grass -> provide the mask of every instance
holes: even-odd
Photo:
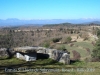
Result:
[[[15,58],[9,59],[0,59],[0,65],[5,66],[9,65],[7,64],[12,65],[19,64],[20,63],[24,63],[25,61],[24,60],[20,60],[14,57]]]
[[[70,57],[73,58],[73,54],[72,51],[75,50],[80,53],[81,57],[81,60],[85,60],[84,59],[92,56],[88,54],[86,50],[87,47],[88,49],[89,47],[91,54],[94,47],[91,43],[92,42],[86,41],[82,41],[84,42],[73,42],[74,46],[70,47],[70,45],[66,44],[56,44],[57,47],[64,46],[65,46],[65,47],[70,53]]]
[[[90,48],[88,49],[93,50],[93,45],[89,42],[74,42],[74,44],[85,48]]]
[[[100,63],[98,62],[89,62],[77,61],[71,64],[72,65],[67,65],[56,62],[51,59],[38,60],[35,62],[28,62],[14,58],[10,59],[8,59],[0,60],[0,70],[1,68],[0,73],[0,75],[42,75],[40,74],[47,75],[99,75],[100,71],[99,73],[100,69]],[[35,68],[40,69],[50,69],[48,70],[52,69],[56,70],[54,69],[59,69],[58,71],[54,72],[49,72],[51,71],[46,72],[45,70],[45,72],[41,72],[39,71],[35,72],[29,71],[31,72],[26,71],[28,72],[18,73],[19,72],[15,73],[11,72],[12,73],[4,73],[4,68],[10,67],[9,66],[13,68],[30,68],[37,69]],[[2,69],[2,66],[6,66],[5,65],[7,66]],[[23,65],[18,65],[18,64],[22,64]],[[81,70],[82,68],[83,70],[83,71]],[[88,70],[89,68],[89,72]],[[4,63],[6,64],[3,64]]]
[[[100,75],[100,62],[91,62],[77,61],[73,63],[70,65],[66,65],[55,61],[51,59],[40,59],[34,62],[27,62],[23,60],[20,60],[16,58],[11,58],[13,59],[0,59],[0,75],[42,75],[40,74],[47,75]],[[61,47],[61,45],[65,46],[66,49],[70,52],[70,56],[73,57],[72,51],[75,50],[80,53],[82,58],[80,59],[84,59],[88,57],[92,57],[89,55],[88,55],[86,50],[85,49],[85,48],[89,48],[91,51],[92,53],[93,47],[93,46],[90,41],[85,41],[81,42],[76,42],[72,43],[75,45],[71,47],[67,44],[56,44],[56,46]],[[30,68],[45,69],[43,68],[48,69],[59,69],[59,71],[57,72],[39,72],[41,71],[37,72],[32,72],[16,73],[11,72],[13,73],[4,73],[4,68],[8,68],[6,67],[21,68]],[[64,71],[61,70],[64,69]],[[70,70],[73,69],[73,71]],[[77,46],[78,44],[78,48]],[[78,69],[82,69],[80,70]],[[83,72],[82,70],[83,69]]]

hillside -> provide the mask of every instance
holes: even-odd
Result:
[[[98,40],[97,36],[97,32],[100,28],[100,26],[93,25],[75,25],[75,27],[72,23],[72,25],[69,23],[64,23],[62,24],[57,24],[53,26],[44,26],[40,27],[32,26],[27,26],[9,27],[1,28],[0,31],[0,48],[10,48],[12,49],[16,47],[29,46],[39,46],[48,48],[52,49],[63,50],[70,52],[70,61],[71,61],[70,65],[65,65],[61,63],[59,63],[51,59],[40,59],[35,62],[27,62],[23,60],[20,60],[15,58],[16,56],[11,57],[13,58],[0,58],[0,74],[4,75],[4,70],[6,67],[21,68],[34,68],[41,69],[39,68],[52,69],[57,69],[61,70],[63,68],[68,69],[72,68],[74,69],[74,73],[73,71],[69,72],[69,71],[65,72],[61,72],[61,71],[54,73],[56,75],[63,74],[63,75],[70,74],[68,75],[86,74],[88,75],[95,74],[99,75],[99,62],[90,62],[92,61],[91,56],[93,49],[95,46],[96,41]],[[14,74],[19,75],[17,74],[23,75],[24,74],[28,75],[32,74],[36,74],[36,72],[27,72],[23,73],[8,73],[10,74]],[[88,70],[82,71],[84,70],[81,70],[82,72],[77,71],[78,67],[79,69],[80,67],[84,69],[90,68],[89,72],[85,72]],[[37,72],[37,75],[46,73],[47,75],[54,74],[51,72],[39,72],[41,71]],[[76,51],[76,55],[75,53]],[[78,54],[78,58],[77,56]]]

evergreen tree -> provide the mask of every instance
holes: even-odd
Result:
[[[100,60],[100,37],[96,43],[95,48],[93,50],[92,57],[95,58],[99,58]]]
[[[98,30],[97,35],[99,38],[96,43],[95,46],[95,48],[93,50],[92,57],[95,58],[99,58],[100,60],[100,30]]]

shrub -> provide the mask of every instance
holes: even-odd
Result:
[[[68,39],[66,40],[68,43],[71,42],[72,38],[70,36],[66,38]]]
[[[100,62],[100,58],[96,57],[94,58],[92,58],[92,62]]]
[[[83,41],[84,39],[84,41],[90,39],[88,37],[84,37]]]
[[[65,48],[65,46],[63,45],[59,48],[62,50],[66,49]]]
[[[93,57],[91,58],[96,58],[100,59],[100,38],[99,38],[95,45],[94,50],[93,48],[93,52],[91,56]]]
[[[54,44],[50,44],[50,48],[53,49],[54,49],[56,45]]]
[[[62,50],[66,49],[64,45],[60,45],[62,46],[59,46],[55,49]]]
[[[88,57],[87,59],[86,57],[84,61],[87,62],[91,62],[92,61],[91,58]]]
[[[79,34],[80,37],[84,39],[84,41],[89,39],[89,36],[87,32],[83,32]]]
[[[54,38],[51,40],[55,43],[60,41],[62,39],[60,38]]]
[[[86,48],[87,53],[90,54],[90,49],[88,48]]]
[[[97,36],[100,37],[100,29],[98,30],[97,31]]]
[[[43,44],[43,48],[44,47],[48,48],[50,45],[50,43],[46,42]]]
[[[72,39],[70,36],[66,38],[64,38],[62,39],[62,43],[70,43]]]
[[[71,43],[73,44],[70,44],[70,48],[71,47],[75,44]]]
[[[78,61],[78,60],[74,63],[72,64],[78,67],[84,67],[85,64],[86,66],[86,63],[82,61]]]
[[[72,51],[73,55],[73,59],[76,60],[80,60],[81,56],[79,52],[78,54],[78,52],[74,50]]]
[[[95,44],[92,40],[91,44],[94,46],[95,46]]]

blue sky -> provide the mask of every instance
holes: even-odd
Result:
[[[72,19],[87,18],[99,18],[100,20],[100,0],[0,0],[0,19],[14,18],[23,19]]]

